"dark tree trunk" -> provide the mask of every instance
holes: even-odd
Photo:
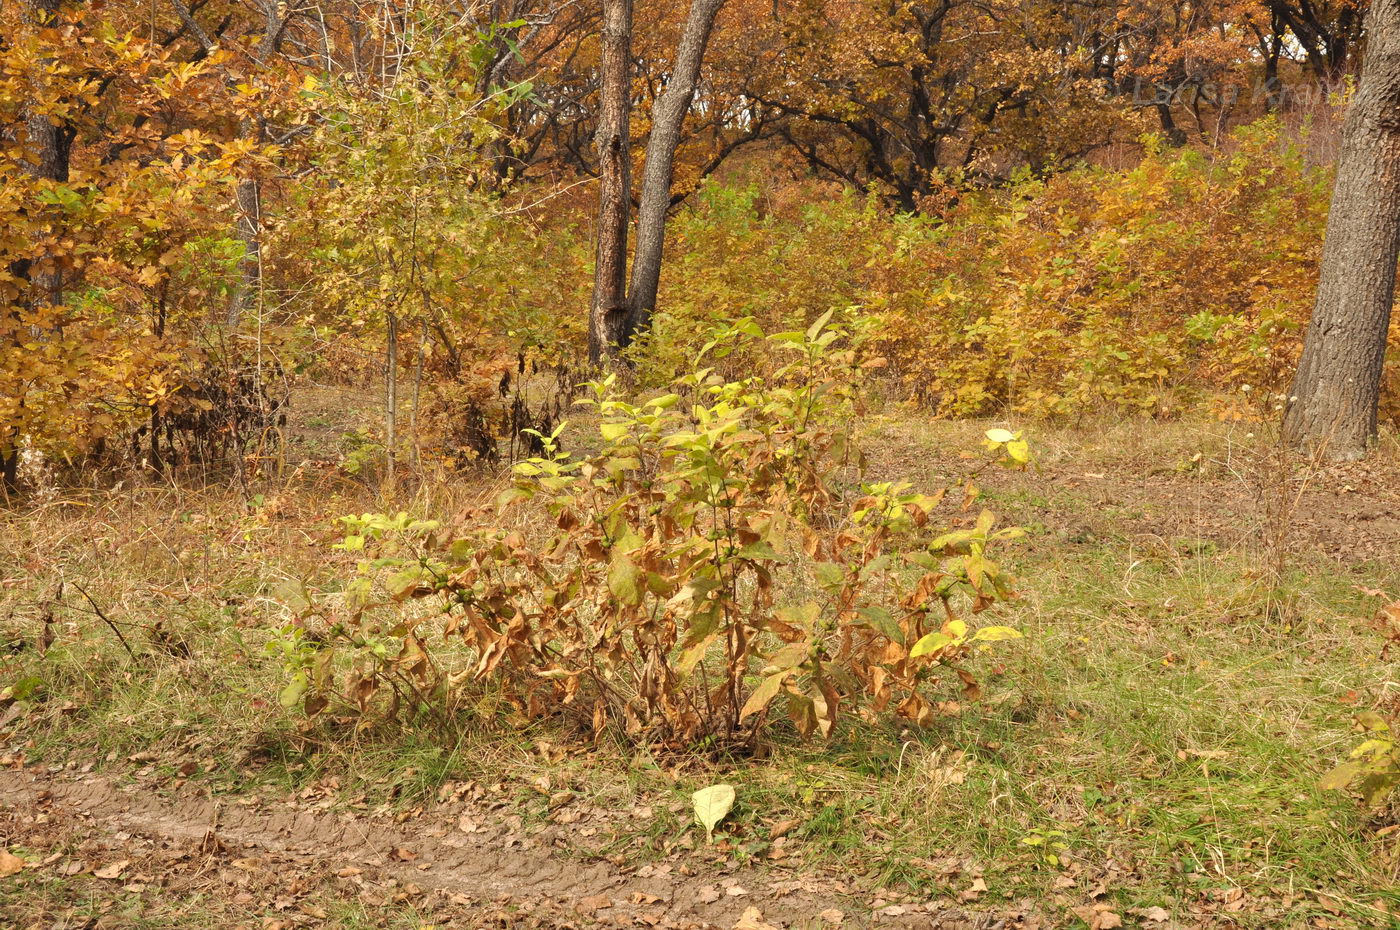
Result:
[[[1368,15],[1367,42],[1359,86],[1345,121],[1342,148],[1328,220],[1316,302],[1283,420],[1283,438],[1290,447],[1324,448],[1329,458],[1347,460],[1362,458],[1376,432],[1379,392],[1400,251],[1400,0],[1374,0]]]
[[[627,325],[627,246],[631,193],[631,165],[630,144],[632,0],[604,0],[600,58],[601,100],[595,141],[598,161],[599,191],[594,289],[589,314],[589,358],[596,365],[625,344]]]
[[[46,113],[33,106],[26,107],[22,116],[23,156],[19,162],[31,177],[62,183],[68,182],[74,132],[68,124],[55,121]],[[26,305],[54,304],[61,301],[64,284],[62,270],[54,256],[40,256],[35,259],[12,263],[9,270],[16,279],[28,283],[27,293],[21,298]],[[11,424],[0,424],[5,441],[0,443],[0,449],[9,448],[0,455],[0,486],[7,492],[16,488],[18,483],[19,437]],[[61,0],[29,0],[23,16],[31,23],[41,27],[53,22],[61,6]]]
[[[1166,102],[1159,102],[1154,105],[1159,117],[1160,124],[1165,136],[1166,143],[1174,147],[1180,147],[1185,145],[1187,141],[1187,135],[1185,131],[1176,125],[1170,104]],[[1174,93],[1174,91],[1167,91],[1167,93]]]
[[[46,113],[27,107],[24,115],[25,155],[20,162],[31,176],[63,184],[69,180],[70,158],[74,135],[67,123],[57,123]],[[59,303],[63,288],[62,270],[52,260],[42,256],[26,268],[26,277],[32,288],[30,303]],[[30,0],[27,16],[34,24],[42,26],[52,23],[61,6],[61,0]]]
[[[670,207],[674,160],[685,118],[694,100],[703,58],[716,17],[725,0],[692,0],[689,12],[665,87],[653,106],[651,135],[648,142],[638,214],[637,243],[631,277],[628,318],[625,339],[648,328],[656,305],[663,250],[666,213]]]

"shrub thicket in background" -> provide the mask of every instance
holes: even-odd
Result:
[[[1311,305],[1332,172],[1307,162],[1302,144],[1285,139],[1275,121],[1239,129],[1228,151],[1155,148],[1131,171],[1086,167],[1042,179],[1027,177],[1007,188],[959,196],[951,188],[942,215],[892,216],[872,199],[823,187],[801,197],[757,185],[706,188],[699,205],[678,218],[662,316],[643,354],[642,372],[673,374],[702,332],[723,319],[747,314],[776,327],[796,326],[831,306],[859,306],[874,317],[878,350],[889,359],[898,396],[913,398],[941,414],[963,416],[1013,412],[1041,417],[1101,410],[1171,416],[1194,408],[1230,417],[1258,409],[1256,399],[1286,388]]]

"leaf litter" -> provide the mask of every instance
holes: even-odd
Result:
[[[1035,930],[1049,926],[1026,906],[976,911],[938,900],[893,903],[863,892],[854,876],[802,874],[780,866],[743,866],[682,848],[666,862],[630,867],[623,859],[573,858],[584,823],[524,826],[520,819],[451,789],[404,821],[392,814],[336,811],[298,797],[212,799],[194,782],[163,793],[148,785],[120,785],[100,775],[56,773],[32,768],[0,770],[0,832],[10,845],[54,852],[44,866],[0,857],[0,870],[97,880],[96,896],[135,895],[151,909],[174,904],[198,887],[202,901],[218,901],[241,914],[272,912],[280,930],[317,923],[335,899],[349,899],[366,908],[408,909],[432,916],[432,927],[502,926],[552,928],[639,927],[660,930],[772,930],[846,925],[949,930]],[[26,897],[7,898],[0,882],[0,926],[9,918]]]

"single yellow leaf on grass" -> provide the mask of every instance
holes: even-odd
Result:
[[[734,787],[726,784],[718,784],[697,791],[692,795],[693,807],[697,821],[707,830],[707,834],[712,841],[714,829],[731,811],[736,796]]]

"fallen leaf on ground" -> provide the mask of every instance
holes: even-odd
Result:
[[[1158,923],[1167,921],[1170,917],[1170,912],[1164,908],[1157,906],[1143,908],[1132,911],[1135,915],[1141,917],[1144,921]]]
[[[587,914],[591,914],[599,910],[611,908],[613,905],[612,901],[605,895],[594,895],[585,897],[579,900],[579,909]]]
[[[972,881],[969,887],[958,894],[958,900],[965,903],[977,900],[982,894],[989,889],[984,879],[977,878]]]
[[[830,908],[820,913],[821,919],[829,923],[836,924],[840,924],[844,919],[844,912],[837,908]]]
[[[769,840],[776,840],[781,838],[789,833],[795,828],[800,825],[800,821],[793,819],[788,819],[779,821],[773,824],[769,832]]]
[[[1078,907],[1073,909],[1075,914],[1088,925],[1089,930],[1115,930],[1123,925],[1122,918],[1114,912],[1105,904],[1096,904],[1091,907],[1087,906]]]
[[[119,878],[129,864],[129,860],[120,860],[92,872],[94,876],[100,879],[113,880]]]
[[[717,784],[696,791],[692,796],[692,804],[696,819],[706,830],[709,839],[712,843],[714,829],[730,812],[735,801],[735,788],[726,784]]]
[[[743,913],[738,922],[734,925],[733,930],[777,930],[779,929],[763,921],[763,913],[757,907],[749,907]]]
[[[0,878],[9,876],[17,873],[23,869],[26,865],[25,860],[6,851],[0,849]]]

